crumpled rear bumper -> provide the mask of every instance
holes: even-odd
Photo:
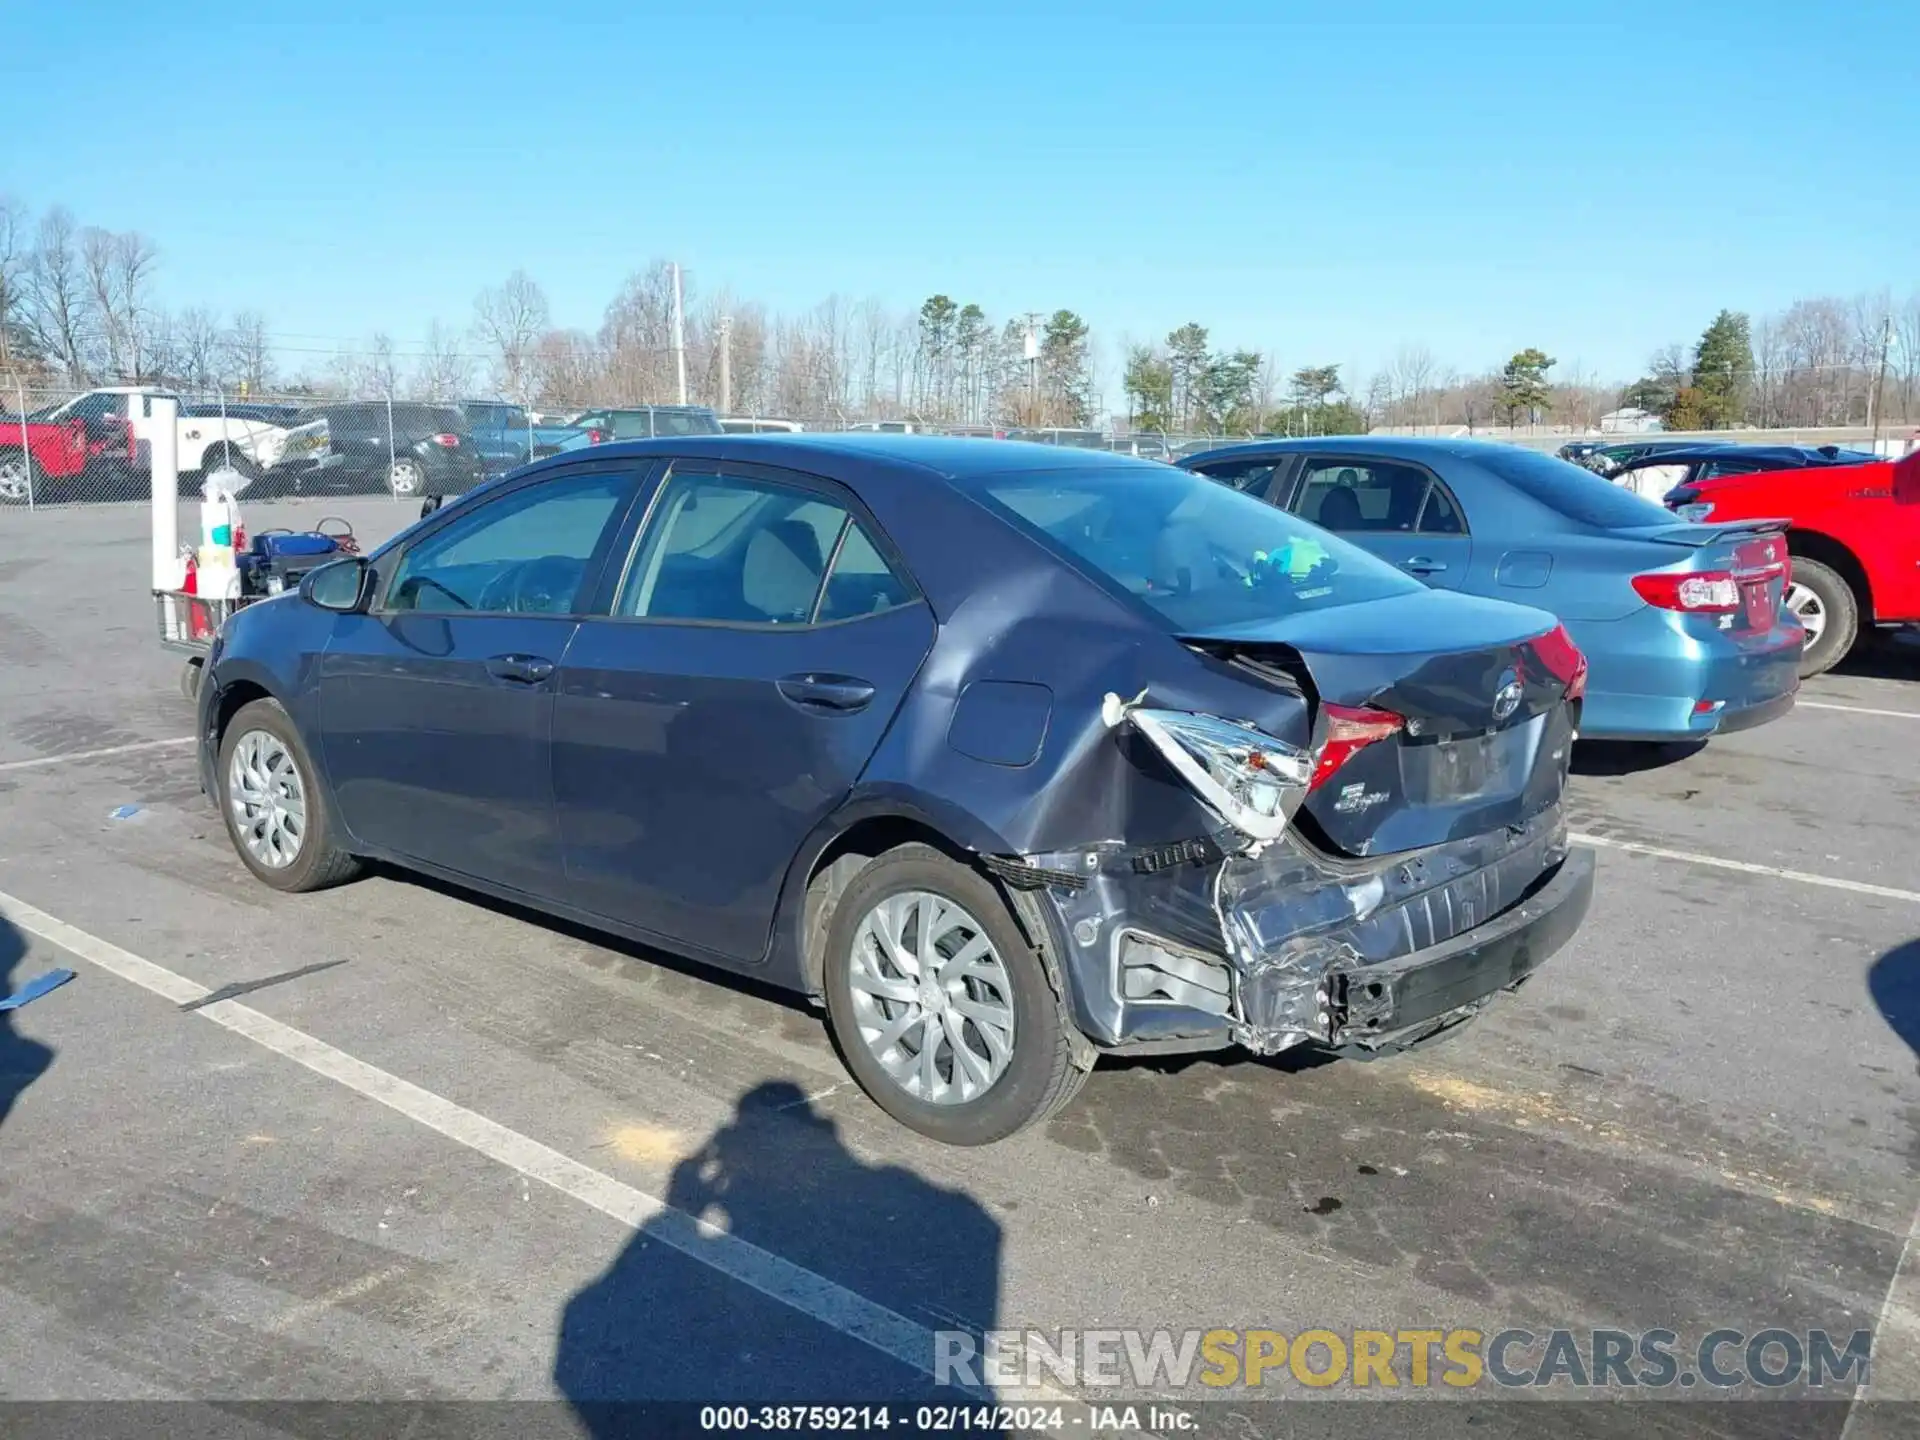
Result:
[[[1528,823],[1402,855],[1356,860],[1333,858],[1291,835],[1253,854],[1224,834],[1148,851],[1103,849],[1025,857],[1026,881],[997,867],[1044,910],[1076,1020],[1094,1044],[1118,1051],[1213,1048],[1234,1043],[1268,1054],[1308,1042],[1362,1052],[1403,1047],[1472,1014],[1496,994],[1517,985],[1572,937],[1588,912],[1593,884],[1592,852],[1569,849],[1565,819],[1557,805]]]
[[[1519,903],[1445,941],[1385,961],[1367,962],[1356,954],[1336,960],[1314,982],[1315,1011],[1305,1026],[1294,1010],[1304,990],[1298,969],[1268,963],[1243,976],[1240,989],[1242,1020],[1235,1037],[1257,1051],[1277,1050],[1297,1042],[1304,1027],[1310,1038],[1331,1046],[1370,1050],[1402,1047],[1473,1013],[1498,992],[1514,988],[1573,937],[1588,912],[1593,889],[1594,859],[1591,850],[1574,849]]]

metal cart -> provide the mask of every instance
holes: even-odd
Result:
[[[194,594],[185,591],[157,589],[153,592],[161,646],[188,656],[179,681],[186,699],[196,700],[203,666],[220,627],[231,614],[261,597],[226,598]]]

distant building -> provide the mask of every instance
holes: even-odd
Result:
[[[1628,407],[1608,412],[1600,417],[1599,428],[1602,434],[1631,434],[1657,432],[1664,428],[1660,418],[1651,412],[1638,408]]]

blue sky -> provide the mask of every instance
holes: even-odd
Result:
[[[656,257],[679,258],[696,284],[799,310],[833,293],[908,307],[937,291],[1007,314],[1067,305],[1088,318],[1106,350],[1196,319],[1221,343],[1267,350],[1289,365],[1336,361],[1363,375],[1408,341],[1469,372],[1532,344],[1608,377],[1628,376],[1658,344],[1693,339],[1721,305],[1764,313],[1802,295],[1920,289],[1920,89],[1912,81],[1920,7],[1873,3],[1697,5],[1321,4],[894,5],[357,3],[43,3],[15,12],[0,59],[0,188],[37,207],[64,202],[86,223],[145,231],[161,245],[163,302],[261,310],[290,348],[355,342],[382,328],[408,347],[435,318],[464,327],[476,292],[522,266],[547,288],[558,323],[592,328],[624,276]]]

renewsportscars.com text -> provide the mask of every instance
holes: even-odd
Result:
[[[1690,1341],[1671,1330],[1593,1330],[1359,1329],[1343,1332],[1317,1328],[1288,1333],[1270,1329],[1158,1330],[992,1330],[980,1335],[958,1331],[935,1332],[934,1381],[1014,1391],[1056,1385],[1153,1390],[1248,1390],[1292,1385],[1310,1388],[1603,1388],[1662,1389],[1866,1385],[1870,1376],[1871,1332],[1714,1329]]]

